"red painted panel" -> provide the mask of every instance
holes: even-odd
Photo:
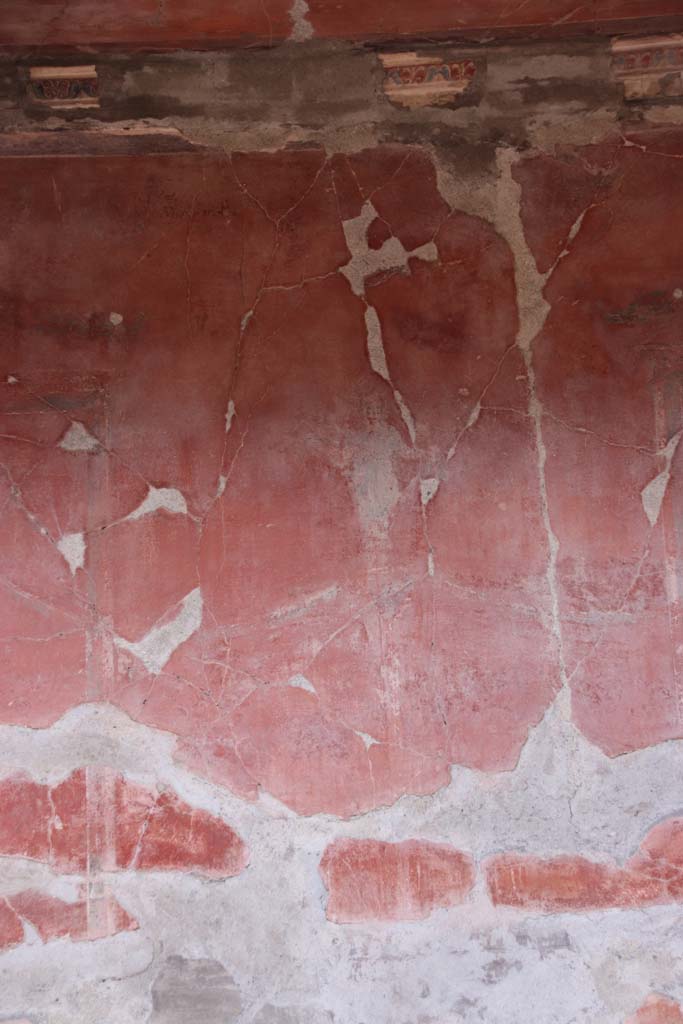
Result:
[[[683,898],[683,819],[669,819],[652,829],[634,856],[622,868],[610,862],[597,863],[578,856],[568,856],[545,860],[530,855],[506,854],[493,858],[487,863],[486,870],[489,891],[494,904],[519,907],[546,912],[577,912],[614,907],[632,907],[681,902]]]
[[[182,801],[171,790],[157,791],[137,785],[105,768],[78,769],[56,786],[39,785],[22,775],[10,777],[0,782],[0,856],[20,856],[48,863],[56,872],[69,874],[132,869],[147,870],[189,870],[209,877],[224,878],[238,873],[248,864],[248,851],[240,837],[222,819]]]
[[[375,920],[384,921],[416,920],[427,917],[432,911],[462,903],[474,884],[474,866],[469,857],[453,847],[421,840],[410,840],[398,843],[381,842],[369,839],[339,839],[328,846],[321,861],[320,870],[328,891],[327,916],[329,920],[341,923]]]
[[[230,0],[202,0],[191,4],[178,0],[167,0],[162,6],[155,0],[76,0],[66,5],[56,0],[4,0],[0,14],[0,46],[59,46],[129,44],[133,46],[178,47],[184,45],[215,45],[238,41],[246,45],[271,43],[285,38],[290,32],[289,0]]]
[[[213,47],[228,45],[270,45],[288,38],[292,29],[292,0],[234,0],[230,4],[217,0],[198,0],[190,5],[179,0],[167,0],[162,6],[155,0],[76,0],[65,5],[58,0],[4,0],[0,17],[0,46],[17,47],[126,46],[134,48]],[[444,35],[492,38],[512,33],[523,36],[632,32],[645,25],[651,30],[675,27],[682,19],[680,0],[533,0],[515,5],[506,0],[427,0],[421,3],[408,3],[403,0],[377,0],[372,5],[356,0],[310,0],[308,18],[315,37],[362,40],[366,39]]]
[[[310,18],[317,36],[352,38],[409,36],[432,33],[456,35],[485,34],[489,36],[514,31],[525,36],[573,31],[588,32],[611,32],[630,29],[629,23],[638,19],[681,16],[680,0],[583,0],[533,0],[527,3],[512,4],[505,0],[464,0],[455,4],[450,0],[427,0],[419,4],[411,4],[398,0],[379,0],[371,5],[358,0],[310,0]]]
[[[73,902],[65,901],[38,890],[26,890],[8,898],[7,903],[17,915],[35,928],[43,942],[66,937],[74,941],[92,941],[127,931],[136,930],[139,926],[133,917],[107,892],[96,897],[86,896]]]
[[[555,574],[562,649],[578,726],[610,755],[681,735],[676,691],[678,467],[683,451],[665,451],[681,426],[678,408],[680,297],[680,132],[663,132],[518,162],[526,240],[547,279],[549,315],[532,353],[546,459],[538,449],[526,365],[515,341],[519,322],[513,255],[492,224],[447,207],[429,157],[414,148],[388,147],[327,159],[318,149],[226,157],[200,154],[11,161],[0,211],[15,258],[2,283],[8,330],[2,358],[3,549],[1,719],[42,727],[85,700],[110,700],[138,720],[177,735],[181,754],[196,769],[252,800],[262,787],[301,813],[352,814],[445,784],[452,764],[490,771],[510,769],[561,685],[540,466],[544,472],[550,521],[559,546]],[[145,798],[137,793],[135,814],[145,816]],[[159,846],[151,858],[173,861]]]
[[[669,199],[680,187],[681,134],[663,130],[520,163],[516,174],[523,187],[521,211],[527,238],[541,271],[557,261],[544,291],[551,310],[533,349],[538,392],[542,405],[550,520],[559,543],[557,566],[565,664],[573,692],[574,719],[587,736],[612,755],[681,735],[679,660],[682,622],[679,593],[681,554],[678,528],[683,450],[676,445],[681,427],[681,330],[683,326],[683,293],[680,269],[681,205]]]

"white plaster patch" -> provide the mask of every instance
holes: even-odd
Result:
[[[220,497],[224,494],[227,484],[229,478],[225,475],[221,474],[219,477],[217,490],[216,491],[216,497]]]
[[[365,310],[365,320],[367,336],[367,349],[372,369],[387,382],[391,383],[381,332],[381,328],[378,316],[374,307],[368,305]]]
[[[513,179],[512,168],[519,155],[510,149],[504,148],[497,151],[497,160],[500,177],[498,190],[496,195],[497,203],[495,226],[509,244],[514,258],[516,288],[519,311],[519,327],[517,343],[523,353],[528,353],[533,342],[544,325],[551,307],[543,294],[549,274],[541,274],[538,270],[525,236],[520,214],[521,186]],[[577,220],[582,221],[583,213]]]
[[[156,675],[160,673],[176,649],[194,634],[201,624],[203,604],[200,588],[195,588],[182,601],[178,612],[173,619],[161,622],[153,627],[141,641],[131,642],[116,636],[114,642],[117,647],[128,651],[141,660],[149,672]]]
[[[188,514],[187,506],[184,496],[177,488],[158,488],[150,486],[147,495],[138,507],[125,518],[129,520],[135,520],[162,510],[175,514]]]
[[[416,430],[413,416],[399,391],[394,387],[390,377],[382,338],[380,322],[374,307],[367,305],[365,312],[365,320],[367,336],[367,349],[369,359],[372,369],[392,387],[393,396],[409,435],[411,442],[415,444]]]
[[[682,299],[683,299],[683,289],[679,288],[676,288],[673,293],[673,295],[674,299],[678,301]]]
[[[302,674],[296,674],[287,681],[287,685],[294,688],[302,689],[315,695],[318,695],[312,683]]]
[[[382,270],[395,270],[406,273],[409,257],[416,257],[431,262],[439,258],[435,243],[430,242],[408,253],[398,239],[393,236],[386,240],[378,250],[370,249],[367,242],[367,228],[377,216],[373,203],[366,201],[359,216],[343,222],[345,237],[351,256],[349,262],[339,270],[348,279],[353,293],[365,299],[365,279]],[[376,311],[371,305],[366,304],[365,318],[368,356],[373,370],[391,385],[394,399],[404,422],[412,443],[415,443],[416,433],[414,419],[400,391],[393,385],[387,364],[379,319]]]
[[[230,431],[236,412],[234,401],[230,399],[225,415],[225,431],[226,435]]]
[[[571,245],[581,229],[585,217],[591,207],[588,207],[582,211],[573,224],[567,237],[565,246],[546,276],[550,276],[561,261],[570,254],[571,249]]]
[[[375,745],[379,745],[379,741],[370,735],[366,733],[359,730],[354,729],[353,731],[363,742],[366,750]]]
[[[665,460],[665,465],[662,471],[640,491],[643,508],[651,526],[656,525],[671,475],[671,465],[680,441],[683,432],[678,432],[660,453]]]
[[[343,222],[344,235],[352,258],[339,270],[348,280],[355,295],[364,296],[366,279],[380,271],[395,270],[406,271],[409,258],[418,258],[428,261],[436,261],[439,255],[434,242],[429,242],[410,252],[405,249],[400,240],[392,235],[378,250],[370,249],[367,242],[367,229],[377,216],[377,212],[372,203],[366,201],[358,217],[349,219]]]
[[[350,470],[353,498],[363,529],[377,540],[384,540],[389,525],[391,515],[402,492],[394,468],[394,459],[402,447],[399,435],[395,429],[376,423],[372,428],[357,438]]]
[[[290,10],[290,14],[292,21],[292,28],[289,39],[293,41],[300,42],[310,39],[313,35],[313,27],[308,19],[309,11],[309,5],[307,0],[294,0]]]
[[[412,444],[415,444],[416,436],[416,429],[414,419],[411,412],[401,394],[397,389],[394,389],[393,394],[403,420],[406,426]]]
[[[657,476],[641,491],[641,499],[643,508],[651,526],[656,525],[670,477],[669,472],[663,471]]]
[[[101,447],[97,439],[93,437],[82,423],[78,421],[73,421],[59,443],[59,447],[65,450],[73,452],[83,451],[88,452],[94,452],[100,450]]]
[[[433,477],[420,480],[420,491],[421,503],[425,508],[435,496],[440,485],[440,479]]]
[[[81,897],[81,883],[79,879],[71,877],[60,876],[52,879],[46,887],[50,895],[67,903],[76,903]]]
[[[18,383],[18,378],[12,375],[9,375],[6,382],[9,384],[14,384]]]
[[[519,317],[519,326],[516,341],[524,359],[528,384],[529,396],[528,412],[534,425],[537,455],[537,470],[543,520],[549,550],[546,577],[551,598],[552,628],[558,651],[560,674],[564,687],[567,682],[564,657],[557,578],[557,566],[559,543],[552,526],[549,507],[545,469],[547,454],[542,428],[543,408],[536,392],[536,380],[532,357],[532,345],[545,323],[551,308],[544,294],[545,286],[553,268],[544,275],[539,272],[525,236],[521,215],[521,187],[513,175],[513,167],[520,155],[508,147],[497,151],[499,179],[496,195],[496,211],[495,226],[510,247],[514,260],[514,269]],[[569,238],[574,239],[583,222],[584,210],[570,231]]]
[[[478,421],[481,414],[481,400],[476,402],[472,410],[464,427],[460,432],[447,454],[447,462],[452,459],[459,444],[462,438]]]
[[[76,571],[84,567],[86,547],[84,533],[67,533],[58,540],[56,545],[59,551],[69,566],[72,575],[75,575]]]
[[[109,319],[110,323],[114,326],[119,326],[123,321],[123,316],[117,312],[110,312]]]

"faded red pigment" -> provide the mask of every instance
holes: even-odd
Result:
[[[65,6],[56,0],[4,0],[0,37],[0,46],[20,47],[98,45],[126,45],[130,47],[163,47],[239,45],[271,45],[289,38],[295,26],[291,0],[233,0],[228,4],[215,0],[196,0],[191,4],[168,0],[161,6],[154,0],[74,0]],[[386,38],[438,35],[490,38],[511,33],[522,33],[526,36],[578,33],[583,34],[627,32],[645,20],[652,28],[665,27],[682,12],[678,0],[534,0],[516,5],[504,0],[426,0],[418,8],[399,0],[377,0],[373,5],[356,0],[310,0],[304,24],[313,37],[361,40],[375,37]]]
[[[216,0],[203,0],[190,4],[177,0],[170,0],[161,7],[153,0],[80,0],[65,7],[51,0],[34,3],[29,0],[6,0],[3,4],[0,46],[62,46],[127,44],[133,46],[156,46],[179,47],[204,43],[215,46],[242,41],[243,45],[267,45],[286,38],[291,31],[290,0],[266,0],[256,4],[248,0],[233,0],[229,4]]]
[[[639,907],[683,901],[683,819],[673,818],[662,823],[650,831],[636,853],[623,867],[607,862],[594,862],[582,857],[570,856],[547,859],[509,853],[490,859],[485,866],[489,893],[494,904],[512,906],[552,913],[585,911],[607,908]]]
[[[644,1004],[633,1016],[629,1018],[626,1024],[683,1024],[683,1012],[679,1004],[664,996],[653,994],[648,998]]]
[[[682,624],[675,578],[681,556],[674,515],[680,502],[680,271],[682,134],[674,131],[536,157],[516,165],[526,240],[546,281],[549,316],[533,346],[533,365],[545,452],[545,494],[540,489],[538,437],[530,408],[529,375],[519,348],[514,261],[509,246],[491,224],[446,205],[425,151],[391,146],[330,158],[314,148],[255,154],[79,158],[79,195],[70,190],[71,160],[12,160],[0,209],[14,257],[4,301],[2,424],[4,585],[1,601],[0,720],[43,728],[83,701],[108,701],[142,723],[174,734],[184,763],[249,800],[264,789],[298,813],[349,816],[445,785],[453,764],[489,772],[509,769],[560,688],[559,628],[577,728],[610,756],[682,736],[676,683]],[[357,280],[344,228],[369,201],[375,210],[368,254],[388,229],[407,251],[406,266]],[[121,829],[135,831],[148,799],[122,782]],[[177,854],[151,829],[139,857],[171,867]],[[240,848],[227,842],[214,865],[207,844],[197,863],[209,872],[241,864]],[[386,371],[369,357],[366,316],[370,307],[381,329]],[[558,546],[555,600],[549,581],[544,499]],[[193,815],[165,796],[156,802],[152,823]],[[17,820],[15,839],[34,856],[43,839]],[[25,781],[38,818],[45,813],[45,791]],[[96,240],[116,237],[115,261]],[[82,551],[67,559],[71,535],[81,537]]]
[[[24,942],[24,922],[32,926],[43,942],[66,937],[76,942],[94,940],[137,929],[138,925],[134,918],[105,890],[95,897],[88,895],[81,899],[70,902],[37,890],[27,890],[0,899],[0,953]]]
[[[514,168],[525,238],[544,282],[549,314],[534,342],[531,373],[520,350],[515,264],[509,245],[492,224],[447,206],[425,151],[393,146],[329,157],[315,149],[226,156],[204,153],[79,159],[79,192],[71,190],[72,162],[60,157],[10,162],[0,213],[14,257],[2,301],[7,337],[2,354],[0,541],[6,554],[1,595],[0,722],[43,729],[80,704],[108,701],[142,724],[173,734],[179,760],[249,801],[266,791],[300,815],[324,812],[345,818],[444,786],[460,765],[487,773],[513,768],[528,737],[567,678],[576,728],[610,757],[681,736],[678,685],[683,625],[676,581],[681,555],[675,519],[680,502],[680,338],[683,322],[680,269],[682,133],[661,131],[523,159]],[[136,927],[133,918],[106,893],[91,891],[100,870],[180,870],[220,879],[240,874],[249,860],[245,843],[227,823],[166,790],[148,788],[103,768],[86,768],[50,786],[17,774],[0,781],[0,854],[44,862],[59,873],[89,876],[86,891],[73,903],[29,890],[0,902],[0,947],[21,944],[26,921],[43,937],[96,938]],[[626,865],[505,853],[485,865],[492,901],[534,913],[671,904],[683,899],[683,830],[678,818],[655,827]],[[421,840],[339,839],[320,862],[332,922],[415,920],[467,901],[476,869],[466,852]],[[363,276],[362,266],[390,239],[404,257],[402,266]],[[349,222],[363,214],[370,228],[352,253]],[[115,258],[101,250],[101,238],[116,238]],[[558,546],[552,573],[548,519]],[[540,445],[530,384],[540,403]]]
[[[673,212],[666,198],[666,188],[680,189],[681,134],[676,131],[631,135],[625,142],[584,148],[580,162],[571,154],[534,158],[519,165],[516,175],[522,186],[522,215],[526,234],[540,270],[545,271],[558,260],[544,291],[551,310],[533,349],[539,399],[542,403],[549,513],[559,545],[557,572],[565,665],[572,690],[574,720],[585,736],[611,756],[679,736],[679,664],[682,626],[677,581],[681,555],[676,519],[680,495],[680,335],[683,322],[678,241],[665,226],[670,215],[680,231],[680,205]],[[565,257],[558,259],[571,226],[585,209],[585,215]],[[663,497],[644,514],[647,494],[656,495],[664,484]],[[613,529],[615,509],[619,519],[619,530]]]
[[[221,819],[185,803],[169,790],[150,790],[104,769],[90,768],[76,771],[56,786],[39,785],[22,776],[11,776],[0,781],[0,856],[17,856],[45,862],[59,873],[85,873],[94,857],[102,870],[188,870],[209,878],[224,878],[238,873],[248,864],[248,851],[239,836]]]
[[[340,839],[328,846],[321,861],[320,871],[329,895],[326,912],[329,920],[339,923],[346,923],[373,920],[386,921],[416,920],[427,917],[433,911],[462,903],[472,888],[474,881],[474,866],[470,857],[448,845],[416,840],[393,843],[374,840]]]
[[[560,29],[564,35],[576,28],[585,34],[628,31],[629,23],[638,19],[672,17],[681,14],[680,5],[674,0],[593,0],[587,3],[574,0],[530,0],[526,3],[512,4],[502,0],[460,0],[456,5],[448,0],[429,0],[417,11],[399,0],[381,0],[369,6],[358,0],[309,0],[311,22],[317,35],[346,38],[385,37],[433,32],[459,36],[477,34],[490,37],[508,32],[522,32],[525,37],[550,34]]]

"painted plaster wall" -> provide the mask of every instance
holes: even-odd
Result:
[[[682,13],[679,0],[529,0],[520,4],[497,0],[428,0],[419,5],[393,0],[377,0],[372,4],[351,0],[241,0],[224,3],[219,0],[195,0],[190,4],[177,0],[15,0],[4,0],[0,26],[0,47],[30,48],[107,45],[215,48],[228,44],[246,47],[276,45],[286,40],[300,43],[310,39],[353,39],[362,42],[372,38],[421,37],[476,37],[485,41],[512,34],[524,37],[575,34],[583,36],[637,31],[646,22],[650,31],[673,30]]]
[[[387,1024],[661,1022],[681,1020],[683,868],[680,559],[683,131],[649,126],[559,146],[487,146],[475,170],[455,172],[432,145],[310,146],[139,155],[8,157],[2,161],[2,641],[0,672],[0,1017],[42,1024],[190,1024]]]

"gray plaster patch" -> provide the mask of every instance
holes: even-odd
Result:
[[[300,1023],[308,1024],[307,1010],[331,1010],[335,1024],[622,1024],[653,989],[683,996],[683,946],[679,905],[579,914],[545,915],[492,906],[483,883],[482,860],[510,848],[546,856],[577,853],[595,860],[626,861],[656,821],[679,812],[683,778],[683,741],[672,741],[611,760],[577,734],[557,703],[531,733],[515,770],[490,775],[455,767],[451,784],[430,797],[405,797],[388,807],[344,821],[325,815],[300,817],[263,793],[253,804],[193,773],[174,760],[174,736],[136,723],[106,703],[76,707],[47,730],[0,726],[0,775],[11,774],[19,764],[35,779],[56,783],[82,764],[105,764],[143,786],[167,785],[187,802],[223,818],[242,835],[254,853],[249,869],[237,878],[211,883],[182,872],[118,872],[108,880],[116,898],[138,921],[141,929],[92,943],[55,942],[18,947],[0,957],[0,985],[7,1014],[28,1013],[39,1024],[178,1024],[177,1017],[152,1017],[151,988],[167,956],[228,962],[244,1002],[238,1024],[254,1024],[266,1006],[299,1013]],[[317,866],[327,844],[342,836],[398,841],[416,837],[448,843],[472,854],[479,866],[478,882],[468,902],[420,922],[340,927],[325,920],[325,893]],[[32,886],[51,889],[49,867],[19,858],[1,858],[7,893]],[[196,1024],[215,1024],[216,1018],[196,1012]],[[493,961],[524,964],[504,973]],[[561,992],[561,1001],[548,1000],[547,991]],[[229,1010],[221,1024],[234,1024]]]
[[[152,988],[152,1012],[149,1018],[149,1024],[229,1024],[237,1019],[242,1009],[241,995],[232,978],[218,961],[207,959],[187,959],[177,954],[167,958],[164,966],[154,981]]]
[[[330,1024],[335,1019],[331,1013],[313,1008],[289,1007],[280,1007],[270,1004],[266,1004],[253,1019],[252,1024]]]

